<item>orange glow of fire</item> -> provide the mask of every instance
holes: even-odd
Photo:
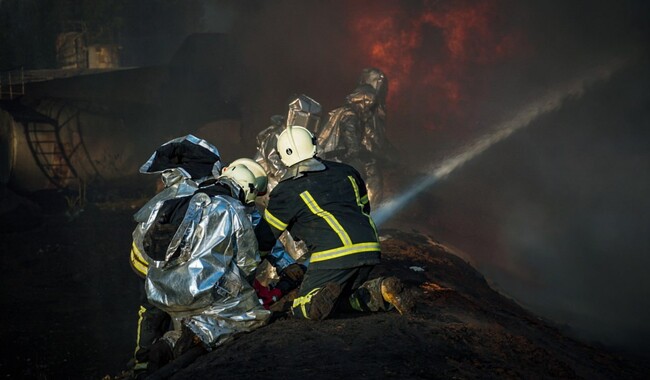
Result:
[[[427,128],[435,129],[446,120],[458,120],[463,113],[462,106],[471,87],[477,85],[473,71],[478,68],[499,63],[517,54],[521,43],[521,36],[501,30],[499,21],[498,0],[491,1],[422,2],[414,9],[412,2],[409,9],[401,2],[369,3],[361,14],[352,16],[350,22],[365,60],[370,64],[385,71],[389,79],[388,105],[390,109],[400,109],[404,102],[413,102],[413,91],[419,95],[418,101],[424,103],[429,112],[447,114],[443,117],[437,115],[438,122],[430,122]]]

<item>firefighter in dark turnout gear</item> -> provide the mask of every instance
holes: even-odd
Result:
[[[370,207],[365,184],[357,170],[346,164],[321,160],[315,157],[316,147],[313,135],[305,128],[293,126],[288,128],[278,137],[277,149],[288,170],[271,194],[264,218],[265,222],[258,225],[256,231],[261,251],[270,250],[279,234],[288,229],[294,237],[305,242],[309,250],[310,264],[291,310],[294,317],[317,320],[325,319],[334,309],[366,311],[388,310],[392,305],[402,313],[408,313],[412,308],[412,301],[399,280],[394,277],[376,279],[367,281],[372,268],[380,262],[380,247],[377,231],[370,215]]]

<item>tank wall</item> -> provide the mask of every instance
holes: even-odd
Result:
[[[143,164],[150,153],[138,146],[138,131],[144,134],[149,128],[136,128],[123,119],[81,110],[72,105],[54,101],[44,101],[36,109],[40,112],[58,120],[63,126],[58,133],[67,155],[79,178],[89,184],[101,180],[112,180],[137,173],[139,166]],[[55,187],[43,173],[37,164],[28,144],[23,125],[14,121],[7,113],[2,116],[2,139],[0,150],[3,160],[0,179],[21,190],[35,190]],[[78,185],[76,180],[65,180],[62,185],[75,189]],[[36,137],[41,140],[52,140],[52,133],[40,133]],[[59,150],[54,144],[45,145],[48,151]],[[13,162],[5,159],[6,155],[15,157]],[[57,163],[64,163],[62,156],[58,155]],[[61,170],[62,177],[68,176],[62,168]],[[45,129],[50,127],[44,124]]]
[[[45,189],[54,187],[37,165],[35,160],[28,146],[26,138],[21,124],[13,121],[13,119],[7,115],[12,129],[11,133],[13,138],[12,152],[14,159],[11,166],[11,174],[9,178],[9,185],[20,190],[34,190]]]
[[[156,114],[146,113],[138,114],[122,113],[123,118],[117,116],[117,112],[111,113],[104,110],[83,109],[85,103],[48,99],[40,102],[35,110],[59,121],[60,126],[59,136],[67,155],[79,178],[89,185],[103,180],[108,181],[121,179],[138,175],[139,168],[160,145],[174,138],[191,133],[216,145],[220,151],[223,160],[227,162],[242,156],[252,156],[254,152],[254,144],[248,149],[242,149],[241,132],[241,124],[236,120],[225,120],[210,122],[193,128],[171,125]],[[9,179],[13,187],[24,190],[36,190],[55,187],[43,173],[37,164],[29,148],[23,125],[13,121],[7,113],[5,120],[12,127],[3,132],[3,136],[12,136],[13,144],[12,153],[15,158],[13,163],[3,163],[3,172],[11,172]],[[78,184],[76,179],[63,181],[62,186],[77,190]],[[36,137],[41,140],[52,140],[52,134],[42,133]],[[58,150],[58,144],[51,144],[50,150]],[[69,176],[61,166],[61,177]],[[38,125],[39,129],[49,129],[49,125]],[[60,163],[64,163],[62,156],[58,154]],[[3,143],[7,148],[11,144]]]
[[[14,164],[15,140],[11,117],[5,111],[0,111],[0,184],[5,185],[8,183],[11,175]]]

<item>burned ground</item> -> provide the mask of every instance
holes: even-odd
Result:
[[[171,377],[175,379],[224,377],[239,379],[255,377],[274,378],[422,378],[641,378],[644,371],[639,365],[608,352],[604,349],[576,341],[490,288],[484,278],[468,264],[425,235],[385,229],[382,234],[383,263],[376,268],[375,275],[395,274],[405,281],[418,299],[415,315],[404,317],[395,312],[344,315],[319,323],[306,321],[280,320],[264,328],[243,336],[199,359],[189,367]]]
[[[395,312],[343,315],[318,323],[280,319],[261,329],[241,336],[197,360],[171,377],[176,379],[193,378],[336,378],[572,378],[598,379],[643,378],[649,371],[640,361],[618,355],[599,345],[580,342],[551,322],[542,320],[492,289],[481,274],[425,233],[388,229],[381,232],[384,262],[375,269],[375,275],[394,274],[403,279],[418,299],[416,314],[404,317]],[[89,205],[74,219],[62,213],[44,215],[43,225],[31,230],[2,234],[2,275],[3,347],[0,371],[8,378],[60,379],[71,378],[100,378],[107,374],[116,375],[125,367],[133,351],[140,283],[127,264],[133,215],[138,201]]]

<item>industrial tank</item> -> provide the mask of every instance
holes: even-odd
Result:
[[[80,103],[50,99],[43,99],[31,108],[33,113],[19,112],[18,114],[5,111],[0,112],[0,155],[2,162],[0,173],[2,183],[23,190],[34,190],[48,188],[76,188],[82,184],[90,184],[122,177],[130,173],[135,173],[146,154],[136,149],[133,128],[129,131],[124,120],[98,109],[86,108]]]

